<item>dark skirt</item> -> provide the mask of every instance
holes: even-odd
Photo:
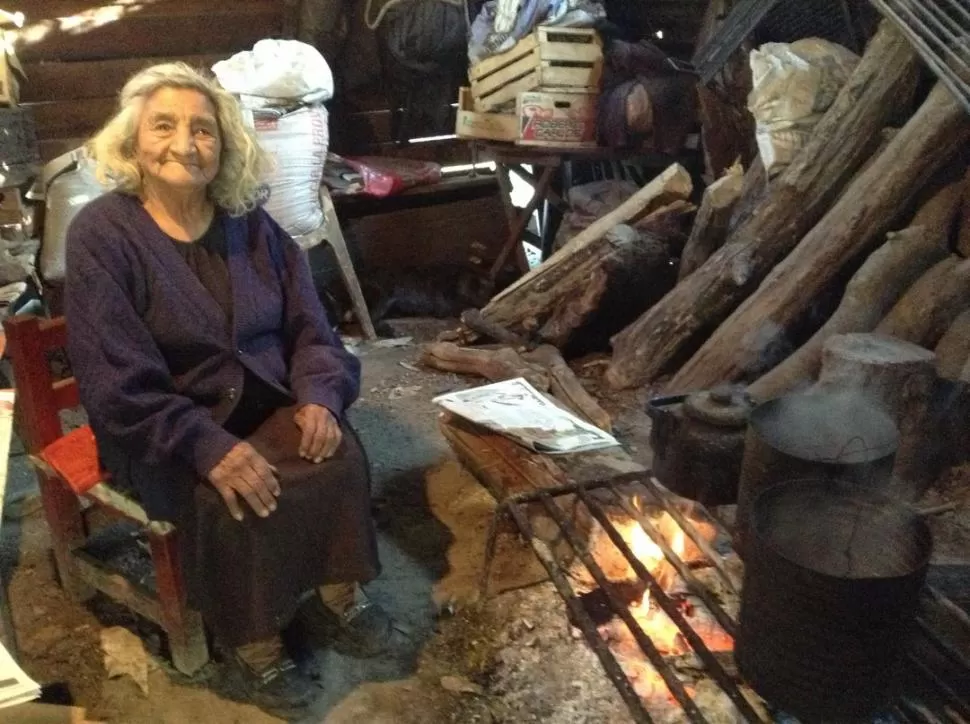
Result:
[[[208,482],[196,482],[186,493],[177,521],[190,600],[223,646],[234,647],[274,635],[288,624],[305,594],[321,584],[344,582],[367,582],[380,574],[375,531],[371,517],[369,471],[365,454],[354,431],[344,422],[342,444],[332,458],[316,465],[298,457],[301,432],[293,420],[294,406],[273,411],[247,439],[280,473],[282,490],[276,511],[260,519],[241,497],[240,502],[246,514],[242,523],[235,520],[217,491]]]

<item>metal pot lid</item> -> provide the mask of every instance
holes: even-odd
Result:
[[[709,390],[705,390],[693,393],[688,396],[684,404],[685,411],[689,417],[717,426],[738,428],[743,427],[747,424],[750,414],[754,406],[752,401],[742,388],[731,386],[723,386]]]

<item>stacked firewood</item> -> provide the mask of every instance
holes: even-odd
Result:
[[[886,334],[936,351],[939,375],[970,382],[970,181],[965,150],[970,133],[970,115],[941,82],[917,97],[919,75],[929,78],[911,44],[895,27],[884,21],[869,43],[859,63],[790,165],[769,181],[757,159],[744,173],[735,165],[702,192],[686,243],[672,244],[671,220],[693,213],[691,176],[676,163],[623,203],[572,237],[554,255],[464,319],[464,327],[453,340],[460,345],[490,340],[523,348],[546,344],[566,350],[617,288],[658,286],[660,292],[624,328],[611,330],[612,353],[604,378],[612,388],[633,388],[671,376],[666,389],[679,393],[730,382],[751,383],[750,392],[765,400],[812,381],[819,371],[824,343],[834,335],[863,332]]]

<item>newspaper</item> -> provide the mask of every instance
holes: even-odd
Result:
[[[24,671],[19,667],[4,645],[0,642],[0,708],[16,705],[38,698],[41,692],[40,686],[26,675]],[[14,389],[0,389],[0,501],[4,500],[7,478],[7,465],[12,428],[15,394]],[[5,636],[14,636],[13,632],[4,630]],[[4,596],[4,592],[0,590],[0,596]],[[5,584],[0,580],[0,586]]]
[[[543,395],[524,379],[519,378],[438,396],[432,401],[452,413],[508,437],[537,452],[555,454],[579,452],[620,445],[615,438],[558,406]]]
[[[41,695],[41,687],[27,675],[17,664],[4,646],[0,645],[0,709],[34,700]]]

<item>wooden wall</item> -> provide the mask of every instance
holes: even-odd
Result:
[[[117,92],[131,73],[158,62],[181,59],[203,68],[248,47],[263,37],[285,37],[289,18],[282,0],[61,0],[5,0],[4,9],[25,13],[25,27],[16,33],[15,47],[28,77],[21,90],[21,103],[34,109],[43,159],[48,159],[74,147],[100,127],[113,111]]]

